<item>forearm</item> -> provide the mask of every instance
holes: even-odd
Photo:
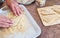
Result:
[[[17,0],[5,0],[7,5],[10,6],[13,2],[13,4],[18,2],[15,1]]]
[[[12,2],[12,0],[5,0],[7,5],[10,5]]]
[[[5,0],[7,2],[12,3],[14,1],[16,2],[16,0]]]

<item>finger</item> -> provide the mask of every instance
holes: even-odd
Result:
[[[13,24],[12,20],[9,20],[5,23],[12,24]]]
[[[10,24],[14,24],[13,23],[12,19],[6,18],[6,21],[5,22]]]
[[[9,27],[13,26],[13,24],[9,24]]]
[[[13,22],[9,20],[4,20],[6,21],[1,20],[0,22],[5,22],[6,23],[13,24]]]
[[[0,27],[9,27],[13,25],[13,24],[6,23],[4,22],[0,22]]]
[[[9,27],[13,25],[13,24],[9,22],[10,23],[4,23],[8,25],[5,26],[9,26]]]
[[[22,15],[22,12],[20,8],[19,7],[19,11]]]
[[[19,9],[22,15],[23,12],[23,9],[19,6]]]
[[[20,11],[17,5],[16,8],[16,12],[18,15],[18,16],[22,13],[18,12]]]
[[[4,16],[0,16],[1,20],[0,18],[0,22],[12,23],[12,20]]]
[[[22,8],[19,4],[19,8],[22,12],[24,10]]]
[[[22,9],[18,4],[17,6],[19,10],[20,15],[21,14],[23,10]]]
[[[15,6],[12,5],[12,10],[15,15],[18,16],[17,12],[16,14]]]
[[[0,22],[0,27],[9,27],[9,24],[8,23]]]

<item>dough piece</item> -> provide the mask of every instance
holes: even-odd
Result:
[[[60,13],[60,12],[59,9],[60,11],[60,7],[58,5],[57,7],[55,6],[56,7],[52,6],[50,7],[39,8],[37,9],[42,21],[45,26],[51,26],[49,25],[59,24],[60,22],[58,21],[60,17],[60,14],[59,15],[58,12]],[[55,10],[55,8],[56,8],[56,9]],[[57,12],[56,11],[57,9]]]
[[[4,29],[3,29],[2,33],[5,34],[12,34],[19,31],[18,30],[17,28],[19,28],[17,26],[21,18],[21,16],[16,16],[12,14],[12,12],[8,15],[6,16],[10,18],[11,18],[13,22],[13,25],[11,27]]]
[[[39,14],[41,14],[43,16],[50,15],[54,15],[55,13],[52,9],[46,8],[47,9],[43,8],[39,9],[41,8],[38,9]]]
[[[58,14],[60,14],[60,8],[56,8],[58,7],[52,9]]]
[[[18,3],[23,3],[24,4],[28,2],[30,0],[17,0]]]
[[[46,0],[36,0],[40,5],[41,6],[45,6]]]
[[[49,23],[52,19],[53,18],[45,17],[41,17],[43,21]]]
[[[25,14],[24,13],[19,16],[14,16],[13,14],[9,16],[9,15],[7,16],[13,20],[13,26],[10,27],[6,29],[2,29],[4,30],[1,32],[0,33],[1,33],[4,35],[9,34],[13,34],[17,32],[24,32],[29,28],[32,26]]]

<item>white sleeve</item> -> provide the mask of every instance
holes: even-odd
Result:
[[[1,0],[3,1],[5,0]]]

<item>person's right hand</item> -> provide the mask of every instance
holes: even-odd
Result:
[[[12,26],[13,22],[12,24],[12,20],[4,16],[1,16],[0,14],[0,27],[5,28]]]
[[[23,10],[19,5],[16,0],[6,0],[6,3],[8,6],[12,11],[14,15],[18,16],[22,14]]]

